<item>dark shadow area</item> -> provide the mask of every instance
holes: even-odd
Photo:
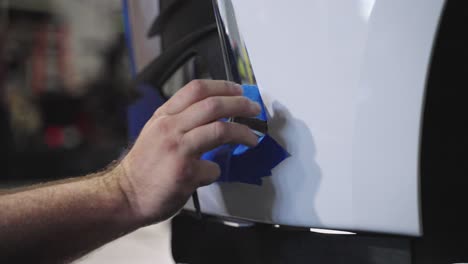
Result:
[[[172,226],[172,249],[175,260],[180,263],[201,264],[219,263],[228,264],[246,264],[257,263],[280,264],[332,263],[337,264],[411,264],[410,242],[408,239],[396,237],[376,237],[368,235],[348,236],[326,235],[282,228],[275,228],[271,225],[259,224],[252,227],[240,228],[230,227],[218,222],[207,219],[203,221],[196,220],[192,215],[182,214],[173,219]]]
[[[422,134],[420,167],[421,194],[423,229],[423,237],[413,241],[413,249],[414,263],[468,263],[468,213],[466,209],[468,199],[466,195],[468,187],[468,95],[466,87],[467,83],[468,55],[468,1],[447,1],[441,20],[433,52],[427,85]]]
[[[249,185],[240,183],[221,183],[219,184],[226,209],[229,214],[234,217],[240,217],[248,219],[260,219],[263,221],[271,222],[273,217],[272,215],[275,198],[276,195],[274,186],[270,177],[264,177],[262,186]]]
[[[307,226],[320,225],[321,221],[314,207],[316,195],[320,187],[322,173],[319,165],[316,160],[317,151],[312,133],[309,128],[303,121],[296,118],[292,115],[286,107],[276,100],[272,106],[273,113],[270,114],[271,118],[269,124],[270,131],[271,136],[279,142],[292,156],[284,161],[283,165],[285,169],[279,168],[275,171],[282,179],[279,183],[284,187],[278,188],[278,199],[284,199],[288,205],[289,211],[283,213],[291,215],[298,220],[303,219],[302,221],[298,221],[296,225]],[[288,134],[288,138],[284,137]]]

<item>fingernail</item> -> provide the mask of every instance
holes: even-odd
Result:
[[[261,109],[260,104],[259,104],[256,102],[251,102],[251,106],[252,110],[258,113],[262,110]]]
[[[230,84],[232,88],[233,88],[236,93],[241,94],[243,93],[243,89],[242,89],[241,85],[240,85],[236,83],[231,82]]]

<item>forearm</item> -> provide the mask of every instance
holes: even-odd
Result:
[[[139,225],[131,213],[128,202],[120,189],[119,183],[114,175],[121,171],[117,168],[110,171],[67,182],[58,183],[0,196],[0,263],[16,263],[28,260],[32,263],[59,263],[68,262],[102,245],[136,229]]]

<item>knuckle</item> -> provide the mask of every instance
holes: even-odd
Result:
[[[227,124],[223,122],[218,121],[213,124],[213,134],[214,140],[218,143],[223,143],[227,138],[228,140],[229,132],[229,128]]]
[[[204,106],[206,111],[210,113],[215,113],[221,111],[223,106],[221,100],[217,98],[213,97],[209,98],[204,101],[205,106]]]
[[[169,122],[168,118],[160,118],[155,122],[156,130],[162,135],[168,134],[172,129],[172,125],[171,122]]]
[[[163,143],[163,147],[167,152],[172,153],[178,151],[180,145],[178,140],[177,140],[173,137],[168,137]]]
[[[161,116],[161,117],[157,119],[152,121],[154,128],[152,128],[156,131],[156,135],[162,137],[167,137],[172,136],[170,137],[179,138],[182,134],[180,133],[182,132],[177,129],[177,125],[178,121],[177,121],[176,117],[168,116]]]
[[[163,111],[163,107],[159,107],[153,114],[152,118],[158,118],[162,116],[164,114],[161,114],[165,111]]]
[[[198,97],[200,97],[204,95],[205,94],[206,86],[204,81],[200,80],[193,80],[188,84],[188,88],[190,92],[191,96]]]
[[[162,140],[162,146],[165,150],[169,152],[173,152],[179,149],[181,144],[182,144],[180,135],[177,131],[176,133],[174,127],[174,122],[168,117],[161,117],[160,119],[155,122],[156,129],[157,133],[157,136],[164,140]]]
[[[179,146],[181,147],[188,152],[190,152],[194,151],[194,136],[192,135],[187,134],[183,134],[179,139]]]

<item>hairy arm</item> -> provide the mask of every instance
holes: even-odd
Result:
[[[59,263],[68,262],[104,244],[136,229],[139,225],[138,220],[132,216],[128,201],[122,191],[117,180],[121,168],[117,167],[111,170],[83,178],[33,188],[0,196],[0,259],[0,263]]]
[[[217,164],[199,159],[202,153],[227,143],[238,143],[253,146],[257,144],[257,138],[250,129],[243,125],[217,121],[221,118],[233,116],[255,116],[260,112],[260,106],[241,96],[242,92],[239,86],[223,81],[194,81],[182,89],[170,100],[158,109],[145,126],[131,150],[116,166],[100,173],[68,181],[58,182],[43,186],[37,186],[24,190],[0,194],[0,263],[60,263],[69,262],[111,241],[140,227],[165,220],[173,215],[184,205],[196,188],[213,183],[219,176],[220,170]]]

